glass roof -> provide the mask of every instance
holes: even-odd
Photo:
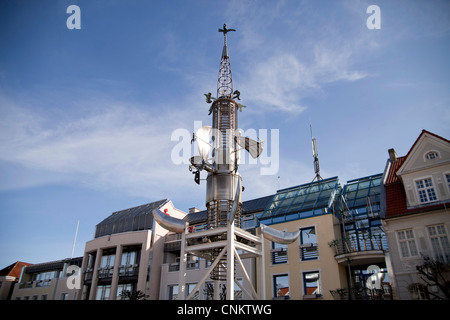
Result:
[[[274,195],[272,201],[267,206],[259,221],[265,223],[275,223],[298,219],[315,215],[324,214],[328,213],[336,195],[341,189],[339,181],[337,177],[327,179],[318,181],[280,190]]]
[[[347,183],[344,187],[343,192],[343,196],[349,209],[361,207],[367,207],[369,199],[371,204],[372,205],[380,203],[381,184],[382,174],[377,174],[370,176],[366,177],[349,181]]]

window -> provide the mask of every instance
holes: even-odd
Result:
[[[67,300],[68,298],[68,293],[62,293],[61,296],[60,300]]]
[[[115,254],[108,254],[110,255],[106,255],[102,256],[101,267],[102,268],[112,267],[114,266]]]
[[[287,263],[288,259],[287,250],[287,245],[273,242],[272,243],[271,258],[272,264],[278,264]]]
[[[45,294],[41,296],[41,300],[47,300],[47,294]]]
[[[431,151],[427,153],[425,157],[426,157],[427,160],[432,160],[436,158],[438,158],[439,155],[438,154],[436,151]]]
[[[402,257],[405,258],[409,257],[418,256],[418,253],[414,237],[413,231],[414,230],[411,229],[407,230],[398,231],[397,234],[400,249]]]
[[[140,258],[139,255],[140,255],[140,251],[136,250],[137,251],[127,251],[122,253],[120,269],[119,270],[119,275],[122,276],[130,276],[137,275],[138,273],[138,262]]]
[[[428,231],[430,238],[434,254],[436,260],[443,262],[450,262],[450,246],[448,238],[445,227],[442,223],[441,225],[429,226]]]
[[[116,253],[106,253],[102,256],[101,263],[101,267],[100,265],[101,270],[99,270],[99,278],[112,277],[114,268],[115,254]]]
[[[313,272],[307,272],[303,273],[303,284],[304,290],[303,295],[304,293],[305,298],[321,296],[320,278],[320,274],[318,270]]]
[[[186,287],[187,292],[186,293],[186,298],[190,294],[197,284],[198,283],[189,283],[191,284],[187,284]],[[192,298],[192,300],[198,300],[199,298],[199,290],[197,290],[194,294]]]
[[[130,292],[128,293],[131,294],[135,291],[132,283],[127,283],[129,284],[119,284],[117,288],[117,295],[116,299],[119,300],[127,300],[129,299],[129,295],[126,294],[126,292]]]
[[[169,285],[168,288],[168,300],[177,300],[178,296],[178,285]]]
[[[302,261],[318,259],[318,250],[316,232],[315,227],[308,227],[310,228],[305,228],[300,230],[301,234],[300,235],[300,257]]]
[[[47,281],[58,277],[58,271],[46,271],[48,272],[43,272],[35,274],[35,281],[42,281],[47,280]]]
[[[416,185],[419,197],[419,199],[420,203],[425,203],[434,201],[438,200],[433,186],[432,179],[430,178],[425,178],[427,179],[418,180],[416,181]]]
[[[289,277],[286,273],[282,275],[275,275],[274,274],[273,279],[274,297],[289,297],[290,293],[289,286]]]
[[[97,287],[96,301],[97,300],[109,300],[110,290],[111,286],[109,285],[101,285]]]
[[[445,174],[445,178],[446,178],[447,185],[450,191],[450,174]]]
[[[411,300],[428,300],[429,298],[427,287],[422,284],[416,283],[415,284],[411,284],[408,288],[408,290]]]

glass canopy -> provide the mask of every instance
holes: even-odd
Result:
[[[378,215],[380,210],[380,205],[381,185],[382,173],[349,181],[347,183],[344,187],[342,194],[348,209],[352,216],[358,216],[362,214],[373,215]]]
[[[313,182],[293,187],[280,190],[275,194],[272,200],[267,206],[264,212],[260,218],[260,222],[264,224],[273,224],[330,213],[330,209],[335,198],[336,194],[340,194],[341,188],[338,177],[334,177],[327,179]]]

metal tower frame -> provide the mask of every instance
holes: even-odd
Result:
[[[153,210],[153,215],[156,221],[163,227],[171,231],[181,234],[181,242],[178,299],[191,299],[208,277],[214,280],[214,299],[220,299],[219,284],[226,283],[226,300],[234,300],[234,289],[236,283],[245,295],[252,299],[265,299],[264,266],[264,239],[280,243],[289,244],[297,239],[300,232],[283,232],[264,226],[257,228],[256,236],[240,228],[241,224],[242,194],[242,178],[237,171],[238,165],[239,147],[248,151],[253,158],[257,158],[262,152],[262,147],[261,143],[245,137],[241,137],[238,131],[238,109],[242,110],[242,106],[235,102],[234,98],[239,99],[240,92],[233,90],[230,62],[226,39],[227,33],[236,29],[227,29],[225,23],[222,28],[217,31],[224,33],[224,45],[220,64],[217,88],[217,98],[212,98],[211,93],[205,94],[207,103],[213,102],[210,108],[212,115],[212,127],[206,126],[201,128],[194,136],[193,140],[198,142],[200,156],[191,157],[190,171],[196,170],[194,181],[200,183],[200,171],[204,169],[208,172],[206,193],[207,223],[207,230],[198,232],[191,232],[187,222],[167,215],[158,209]],[[186,298],[186,266],[188,253],[208,260],[211,264],[201,279]],[[253,284],[242,260],[248,258],[256,258],[258,272],[256,276],[257,281]],[[236,266],[241,269],[249,291],[236,280]],[[211,145],[209,142],[211,133]]]

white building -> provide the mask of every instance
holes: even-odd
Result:
[[[396,298],[401,299],[427,299],[443,295],[436,286],[431,286],[425,283],[416,270],[416,266],[424,264],[424,258],[430,258],[445,263],[450,263],[450,248],[449,241],[450,219],[450,141],[424,129],[405,157],[398,157],[393,149],[389,150],[389,159],[386,166],[384,177],[384,181],[386,197],[386,217],[383,224],[389,242],[388,271]],[[447,281],[450,280],[447,272]]]

